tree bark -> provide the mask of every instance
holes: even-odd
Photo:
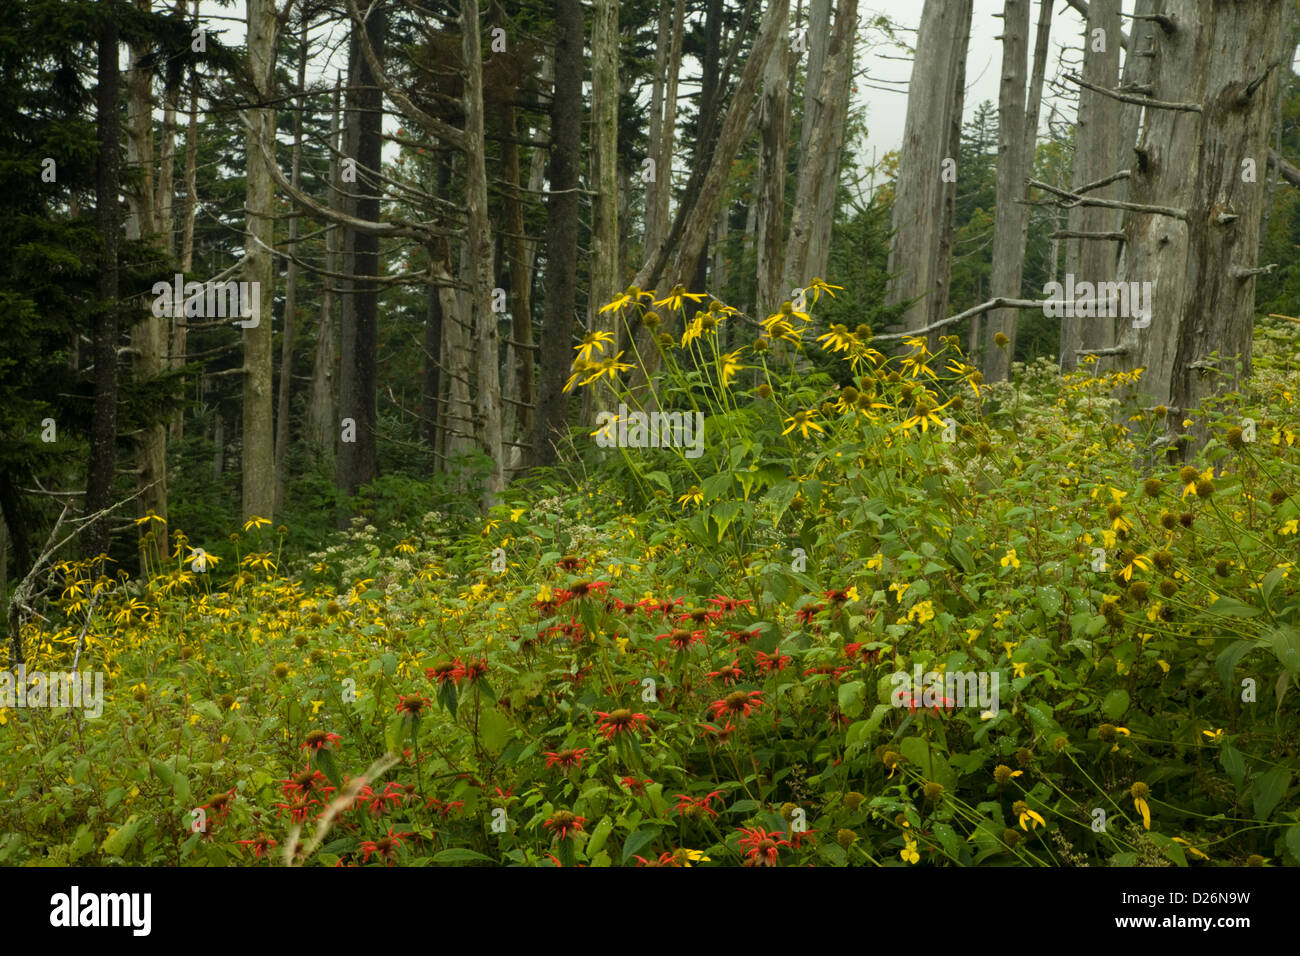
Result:
[[[756,181],[757,199],[756,273],[758,314],[773,313],[790,293],[782,285],[785,208],[786,155],[789,130],[788,44],[779,44],[767,62],[763,76],[763,85],[758,102],[759,158]],[[786,29],[784,19],[776,28],[784,33]],[[806,154],[800,154],[801,168],[807,158]],[[789,10],[785,4],[779,4],[784,15]]]
[[[1120,103],[1111,97],[1080,87],[1072,182],[1075,189],[1115,173],[1114,165],[1119,151]],[[1090,0],[1084,36],[1083,81],[1109,90],[1117,86],[1119,73],[1120,0]],[[1113,317],[1062,317],[1061,323],[1060,367],[1067,372],[1075,367],[1077,350],[1109,349],[1115,345],[1116,325]],[[1074,276],[1076,282],[1099,283],[1116,277],[1116,250],[1110,241],[1067,238],[1065,274]],[[1114,232],[1122,226],[1122,215],[1118,210],[1082,205],[1071,208],[1066,225],[1070,232]],[[1119,187],[1114,184],[1088,192],[1089,198],[1118,199]],[[1096,49],[1100,37],[1105,39],[1105,50]]]
[[[1003,12],[1002,41],[1002,68],[999,95],[999,134],[994,235],[989,292],[992,297],[1018,298],[1021,292],[1027,207],[1023,205],[1028,166],[1032,159],[1025,151],[1026,99],[1026,76],[1028,52],[1029,0],[1005,0]],[[1014,352],[1018,311],[1000,310],[989,313],[982,375],[990,382],[1007,380]],[[1008,339],[1007,345],[999,348],[992,340],[999,332]]]
[[[1156,99],[1176,98],[1202,103],[1201,113],[1149,110],[1132,182],[1133,195],[1159,196],[1161,202],[1185,205],[1186,221],[1151,215],[1131,215],[1127,230],[1129,279],[1153,281],[1151,326],[1127,331],[1130,363],[1147,368],[1139,387],[1156,402],[1178,410],[1170,419],[1177,423],[1213,392],[1236,389],[1250,372],[1254,308],[1253,269],[1257,266],[1262,189],[1273,97],[1278,96],[1277,39],[1282,22],[1283,0],[1262,0],[1248,5],[1221,0],[1169,0],[1164,11],[1177,25],[1171,36],[1158,32],[1152,96]],[[1256,181],[1249,181],[1242,166],[1245,159],[1256,160]],[[1206,424],[1199,420],[1191,437],[1198,444],[1206,439]]]
[[[335,397],[335,306],[338,298],[334,290],[337,279],[325,278],[321,299],[320,316],[313,357],[313,367],[307,409],[307,439],[317,463],[334,472],[336,443],[339,436],[339,425]],[[341,208],[343,202],[341,188],[338,154],[341,133],[340,92],[336,87],[333,97],[329,138],[330,155],[329,172],[330,189],[328,203],[331,208]],[[325,237],[325,266],[328,273],[336,272],[338,267],[340,226],[327,222]],[[342,75],[335,86],[342,86]]]
[[[621,291],[618,207],[618,101],[620,93],[618,0],[594,0],[591,48],[592,58],[592,184],[597,194],[593,199],[592,257],[590,291],[588,298],[588,329],[594,332],[606,332],[616,336],[616,313],[598,311]],[[583,425],[594,426],[598,408],[613,408],[614,393],[608,383],[603,382],[584,393]],[[615,350],[616,340],[604,347]]]
[[[288,450],[290,438],[291,395],[293,375],[293,360],[297,323],[298,248],[297,243],[299,220],[295,217],[290,219],[288,244],[292,254],[287,268],[280,364],[280,378],[277,397],[275,448],[275,509],[278,514],[283,511],[287,488]],[[300,170],[305,100],[300,97],[294,118],[294,136],[291,157],[291,182],[295,189],[300,187]],[[308,22],[304,16],[298,53],[297,92],[305,90],[307,58],[309,53]]]
[[[579,0],[556,0],[556,23],[555,82],[552,100],[550,158],[550,194],[547,198],[546,284],[547,310],[539,354],[540,369],[533,449],[538,464],[546,466],[557,462],[557,445],[567,441],[568,396],[563,392],[573,358],[572,342],[576,295],[578,217],[579,213],[578,168],[581,146],[583,55],[583,15]]]
[[[494,284],[494,251],[489,220],[487,185],[482,63],[478,17],[478,0],[461,0],[462,51],[465,69],[464,101],[467,154],[466,200],[471,257],[474,267],[472,301],[475,320],[476,388],[476,434],[480,448],[490,459],[491,467],[480,501],[485,509],[492,506],[505,485],[502,450],[499,348],[500,340],[497,317],[492,307]]]
[[[352,495],[378,475],[377,448],[377,327],[379,286],[374,281],[380,274],[378,234],[348,227],[344,234],[343,271],[351,277],[341,303],[339,399],[340,435],[355,440],[339,440],[335,482],[342,493]],[[356,59],[357,92],[344,151],[356,159],[357,179],[351,190],[356,195],[351,215],[368,222],[379,222],[381,185],[376,176],[382,164],[382,118],[383,96],[368,58],[363,54],[361,32],[365,33],[382,69],[386,36],[387,10],[381,4],[369,9],[364,25],[353,22],[352,52]],[[339,528],[347,527],[347,515],[339,514]],[[350,420],[351,430],[345,433],[343,423]]]
[[[918,34],[893,211],[894,240],[887,268],[893,277],[886,298],[891,305],[916,299],[905,313],[904,324],[907,329],[921,329],[945,317],[947,309],[956,182],[945,182],[944,172],[957,160],[954,130],[959,144],[966,56],[972,12],[971,0],[925,0]]]
[[[165,237],[161,235],[155,200],[155,165],[152,76],[147,62],[148,46],[132,43],[127,81],[127,158],[138,173],[127,192],[128,217],[126,223],[126,238],[135,241],[145,240],[165,252]],[[162,421],[142,423],[132,439],[137,483],[136,516],[142,518],[151,513],[167,520],[166,430]],[[167,319],[153,315],[151,309],[143,309],[131,327],[132,377],[136,385],[144,385],[162,373]],[[141,574],[169,552],[167,525],[148,521],[138,527],[138,550]],[[150,12],[151,0],[136,0],[136,8],[146,15]]]
[[[274,470],[272,312],[274,285],[273,255],[274,241],[274,184],[268,165],[274,154],[275,110],[268,105],[258,105],[245,111],[246,135],[246,233],[243,281],[260,284],[260,309],[243,323],[244,361],[242,413],[242,510],[244,519],[255,516],[271,519],[274,514]],[[251,85],[260,104],[268,104],[274,98],[276,50],[279,24],[274,0],[247,0],[247,51]]]
[[[100,303],[93,325],[94,390],[85,509],[88,516],[96,514],[109,507],[116,470],[116,436],[118,389],[117,362],[120,225],[119,191],[120,173],[118,94],[120,84],[118,55],[119,29],[111,4],[98,23],[96,111],[98,142],[96,177],[96,221],[102,244],[97,291]],[[85,525],[81,539],[82,557],[93,559],[109,550],[109,526],[102,517]]]

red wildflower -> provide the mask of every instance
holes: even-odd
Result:
[[[638,867],[680,867],[681,864],[677,861],[676,855],[671,851],[666,851],[659,855],[658,859],[649,861],[638,855],[634,856],[638,861]]]
[[[458,809],[462,809],[464,805],[464,801],[452,801],[444,802],[436,798],[432,798],[425,806],[425,810],[433,809],[444,819],[448,818],[452,812]]]
[[[870,662],[879,660],[880,649],[867,649],[864,642],[854,642],[846,645],[844,649],[846,656],[853,658],[860,658],[864,661]]]
[[[746,717],[750,716],[752,710],[759,708],[763,704],[761,691],[735,691],[709,705],[715,719],[720,718],[724,713],[729,715],[742,714]]]
[[[645,722],[649,719],[648,715],[640,713],[633,713],[629,708],[619,708],[612,712],[595,712],[601,719],[597,728],[607,740],[611,739],[617,734],[623,732],[631,732],[645,729]]]
[[[692,644],[703,643],[705,636],[704,631],[700,630],[691,631],[681,628],[677,628],[668,633],[656,636],[656,641],[668,640],[671,646],[679,652],[687,650]]]
[[[212,822],[222,822],[228,814],[237,789],[232,787],[229,791],[215,795],[210,800],[208,804],[203,805],[200,809],[210,812],[213,818]]]
[[[569,811],[557,811],[545,821],[544,827],[551,830],[561,839],[566,839],[571,832],[583,831],[586,819],[575,815]]]
[[[732,663],[715,671],[709,672],[707,676],[710,680],[719,679],[723,682],[724,686],[733,684],[743,677],[743,670],[738,667],[738,659],[734,659]]]
[[[393,863],[397,848],[402,845],[403,839],[412,835],[410,832],[395,833],[391,827],[386,836],[374,841],[366,841],[360,844],[360,848],[364,851],[363,863],[367,863],[371,854],[377,854],[385,859],[390,867]]]
[[[760,651],[756,653],[756,662],[760,671],[764,673],[770,673],[782,670],[792,661],[789,656],[781,654],[779,650],[775,650],[770,655]]]
[[[264,835],[260,830],[258,836],[254,839],[235,841],[240,845],[251,846],[257,859],[263,858],[267,851],[271,848],[277,845],[277,841]]]
[[[821,603],[817,603],[805,607],[796,612],[796,616],[802,623],[807,624],[811,623],[816,614],[824,609],[825,605]]]
[[[646,792],[646,787],[654,782],[652,779],[648,778],[639,779],[632,776],[623,776],[621,780],[622,785],[629,790],[635,795],[640,796],[644,796]]]
[[[776,867],[780,846],[790,847],[790,843],[782,838],[783,831],[767,832],[760,828],[750,829],[738,828],[745,836],[739,841],[741,847],[748,847],[745,866],[763,866]]]
[[[462,665],[463,676],[468,683],[473,683],[483,678],[490,669],[485,657],[470,661]]]
[[[563,769],[580,766],[582,760],[588,752],[588,748],[578,748],[576,749],[563,749],[557,752],[545,752],[547,768],[558,765]]]
[[[757,626],[747,631],[740,631],[728,630],[724,632],[728,638],[729,643],[746,645],[758,637],[762,627]]]
[[[418,694],[410,695],[399,695],[399,702],[394,711],[408,715],[413,718],[420,716],[423,709],[431,703],[429,699]]]
[[[441,687],[450,682],[458,684],[465,674],[463,664],[458,659],[451,661],[443,661],[425,670],[426,678],[435,682]]]
[[[287,795],[297,797],[305,797],[314,793],[325,795],[332,792],[335,788],[328,786],[326,778],[319,770],[313,771],[309,769],[291,778],[287,778],[282,781],[281,791]]]
[[[678,812],[679,817],[688,814],[693,820],[701,820],[706,814],[711,818],[716,819],[718,812],[710,807],[713,797],[721,797],[721,791],[714,791],[704,796],[695,798],[681,794],[674,795],[679,802],[674,809]]]
[[[339,749],[341,745],[341,739],[340,735],[317,730],[310,732],[300,746],[300,750],[309,748],[315,752],[329,746]]]
[[[729,613],[739,610],[742,606],[747,605],[752,603],[750,599],[735,599],[719,595],[713,598],[709,598],[708,601],[718,607],[721,611]]]

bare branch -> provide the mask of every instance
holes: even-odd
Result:
[[[1159,101],[1143,96],[1133,95],[1101,87],[1084,80],[1076,74],[1065,74],[1063,78],[1077,85],[1122,102],[1138,105],[1151,109],[1161,109],[1202,113],[1202,106],[1196,103]]]

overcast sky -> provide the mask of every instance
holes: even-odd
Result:
[[[912,67],[904,52],[888,42],[869,24],[880,14],[907,30],[898,36],[913,46],[923,4],[921,0],[862,0],[859,10],[859,30],[856,60],[858,93],[855,101],[865,107],[868,136],[859,159],[866,163],[901,145],[907,102],[907,87]],[[975,0],[966,76],[965,119],[969,119],[981,101],[997,102],[1002,45],[997,39],[1002,21],[994,15],[1002,11],[1003,0]],[[1082,42],[1083,19],[1063,0],[1055,0],[1047,74],[1050,81],[1057,71],[1064,48],[1080,49]],[[243,42],[244,1],[238,0],[224,9],[211,0],[203,0],[201,10],[211,30],[224,31],[223,41],[234,46]],[[309,73],[317,80],[331,80],[345,66],[346,50],[343,46],[332,54],[321,53],[312,61]],[[1055,101],[1065,117],[1072,117],[1073,106],[1055,98],[1050,88],[1045,90],[1039,129],[1044,131],[1051,104]],[[1031,0],[1030,57],[1041,2]],[[698,78],[698,64],[687,62],[682,69],[685,77]],[[682,82],[683,93],[695,89],[698,83]],[[401,123],[395,116],[385,122],[393,130]],[[1131,13],[1134,0],[1124,0],[1123,9]],[[1068,62],[1077,63],[1079,56],[1067,54]],[[1132,21],[1125,20],[1125,30]]]

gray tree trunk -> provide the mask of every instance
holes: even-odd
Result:
[[[1074,149],[1073,190],[1100,180],[1116,172],[1116,158],[1119,152],[1121,113],[1118,99],[1081,87]],[[1118,86],[1120,42],[1120,0],[1090,0],[1084,36],[1083,80],[1106,90]],[[1065,372],[1077,367],[1076,351],[1113,348],[1116,340],[1116,320],[1110,317],[1084,316],[1061,318],[1060,365]],[[1065,273],[1077,282],[1097,283],[1113,281],[1116,276],[1116,250],[1113,240],[1067,238]],[[1112,233],[1120,229],[1123,215],[1116,209],[1083,205],[1072,208],[1066,222],[1069,232]],[[1112,184],[1089,192],[1089,198],[1119,199],[1119,186]]]
[[[1002,67],[999,94],[999,133],[994,234],[989,293],[991,297],[1019,298],[1023,273],[1025,227],[1027,208],[1022,202],[1032,155],[1026,153],[1026,78],[1028,54],[1029,0],[1006,0],[1003,12],[1002,39]],[[1008,379],[1014,354],[1018,310],[1004,309],[989,312],[983,355],[983,375],[989,383]],[[999,348],[993,340],[999,332],[1007,338],[1007,345]]]
[[[274,282],[272,251],[274,244],[274,184],[263,149],[274,155],[275,110],[267,105],[245,110],[246,138],[246,237],[242,279],[260,286],[260,308],[255,316],[245,320],[242,413],[242,512],[245,519],[255,515],[270,519],[274,512],[274,473],[272,313]],[[274,97],[276,48],[279,26],[274,0],[247,0],[247,34],[246,45],[251,85],[261,103],[270,103]]]
[[[1139,390],[1177,412],[1169,418],[1175,425],[1213,392],[1236,388],[1250,371],[1259,229],[1273,99],[1279,92],[1278,36],[1283,18],[1283,0],[1258,0],[1248,4],[1217,0],[1168,0],[1163,11],[1176,25],[1171,35],[1156,30],[1152,99],[1200,103],[1201,113],[1149,108],[1130,190],[1135,200],[1186,209],[1186,221],[1152,214],[1131,216],[1127,228],[1127,279],[1153,282],[1151,326],[1125,330],[1130,367],[1146,367]],[[1191,437],[1196,444],[1205,439],[1205,425],[1200,421]],[[1245,161],[1255,160],[1255,176],[1249,176]]]
[[[918,32],[893,211],[894,240],[887,269],[893,275],[886,298],[890,305],[917,299],[905,312],[904,327],[910,330],[923,328],[946,317],[956,182],[945,182],[946,159],[956,163],[964,93],[965,64],[972,13],[972,0],[926,0]]]

